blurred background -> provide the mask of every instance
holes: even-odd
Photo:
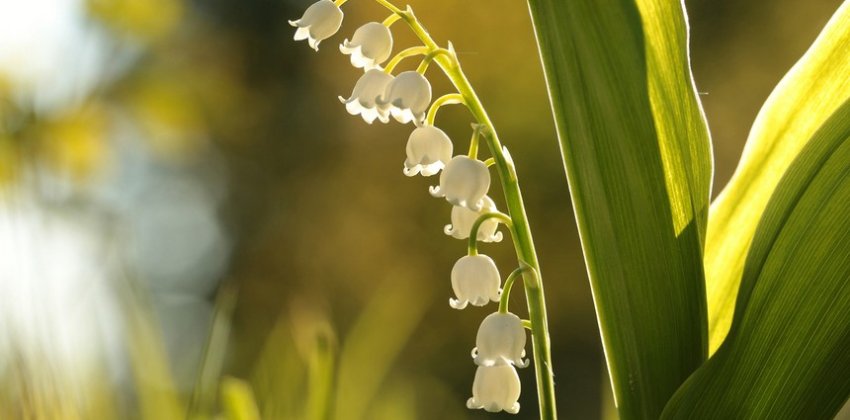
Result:
[[[0,418],[187,418],[210,417],[288,419],[392,419],[537,418],[532,368],[519,371],[524,386],[519,416],[466,410],[475,368],[469,356],[479,322],[492,308],[449,309],[451,267],[467,245],[442,233],[451,208],[425,191],[437,179],[407,178],[401,172],[409,126],[367,124],[347,114],[336,97],[349,94],[360,73],[336,47],[364,22],[383,19],[387,13],[370,1],[350,0],[341,32],[322,44],[319,55],[293,39],[287,19],[299,18],[311,0],[0,0]],[[519,0],[460,1],[410,0],[418,15],[439,42],[451,41],[518,167],[547,289],[559,406],[563,418],[592,419],[609,416],[611,406],[597,326],[526,3]],[[716,164],[715,195],[731,177],[755,114],[776,83],[814,39],[841,0],[775,1],[689,0],[694,73],[712,130]],[[463,151],[469,136],[469,116],[460,107],[446,107],[437,120]],[[508,241],[480,246],[507,275],[516,264]],[[413,44],[413,38],[400,23],[394,26],[396,50]],[[437,94],[447,93],[449,87],[434,66],[429,74]],[[524,315],[521,288],[514,295],[512,309]]]

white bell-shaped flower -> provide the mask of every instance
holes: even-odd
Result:
[[[362,26],[356,30],[350,42],[347,38],[340,47],[340,51],[344,54],[351,55],[350,59],[353,66],[359,68],[370,69],[376,67],[388,59],[391,53],[393,45],[393,38],[390,29],[381,23],[375,22],[370,22]]]
[[[294,37],[296,41],[307,39],[309,46],[317,51],[321,41],[330,37],[338,31],[341,25],[344,15],[340,8],[330,0],[319,0],[307,9],[301,19],[294,21],[289,21],[290,25],[297,28]]]
[[[470,303],[474,306],[483,306],[490,301],[498,301],[501,294],[500,286],[501,278],[497,266],[491,258],[485,255],[473,255],[463,257],[456,262],[451,273],[451,279],[452,287],[457,299],[450,299],[449,303],[452,308],[463,309]]]
[[[496,312],[486,317],[482,322],[479,328],[476,339],[476,346],[471,353],[476,364],[480,366],[489,366],[510,363],[518,367],[527,367],[529,362],[522,359],[525,355],[526,334],[520,318],[514,314]]]
[[[404,164],[404,174],[408,176],[414,176],[420,173],[424,176],[431,176],[442,170],[451,159],[453,150],[453,145],[447,134],[439,128],[429,125],[427,126],[417,127],[410,135],[406,148],[406,152],[407,158]]]
[[[467,407],[471,409],[484,409],[489,412],[498,412],[503,410],[512,414],[518,413],[520,406],[518,402],[521,391],[521,385],[519,377],[514,367],[508,364],[491,366],[479,366],[476,371],[472,392],[473,396],[467,401]]]
[[[452,205],[466,207],[474,211],[479,211],[484,205],[484,198],[490,186],[490,174],[485,164],[478,160],[461,155],[454,157],[446,166],[440,177],[440,185],[429,187],[433,197],[445,197]]]
[[[467,239],[476,220],[483,214],[497,211],[496,205],[490,197],[486,196],[483,199],[483,205],[479,211],[474,211],[462,206],[453,206],[451,213],[451,223],[445,226],[444,231],[446,234],[458,239]],[[483,242],[500,242],[503,238],[502,232],[497,232],[499,221],[493,217],[483,222],[479,227],[477,236],[477,240]]]
[[[389,107],[390,112],[395,119],[401,123],[405,124],[412,121],[418,125],[422,122],[432,97],[431,85],[423,75],[415,71],[407,71],[399,74],[388,87],[385,95],[377,101],[379,104]]]
[[[387,87],[392,81],[393,77],[383,71],[376,69],[372,69],[365,72],[356,83],[350,98],[346,99],[340,96],[340,101],[345,104],[348,112],[352,115],[356,115],[360,114],[365,121],[371,125],[376,118],[385,123],[389,121],[389,115],[386,107],[379,105],[376,101],[385,91]]]

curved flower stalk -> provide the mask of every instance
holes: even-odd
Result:
[[[445,49],[439,46],[421,24],[409,6],[403,10],[386,0],[375,0],[392,14],[382,23],[372,22],[359,27],[350,42],[346,40],[341,47],[342,53],[351,55],[352,64],[367,71],[356,83],[350,99],[340,98],[350,114],[362,116],[369,123],[377,119],[387,123],[390,116],[402,124],[413,122],[416,126],[408,139],[404,172],[407,176],[440,174],[440,185],[431,187],[430,193],[452,204],[451,224],[446,226],[445,233],[459,239],[469,239],[468,254],[457,261],[451,272],[451,285],[456,297],[449,300],[452,308],[463,309],[468,305],[481,306],[498,301],[500,309],[483,320],[477,336],[473,357],[478,365],[467,406],[472,409],[518,413],[521,383],[514,367],[525,367],[530,363],[525,359],[526,328],[531,330],[532,348],[541,420],[557,419],[550,345],[544,295],[538,262],[520,190],[515,166],[507,150],[500,142],[493,125],[461,67],[450,42]],[[448,135],[433,124],[440,107],[452,104],[463,104],[475,119],[468,154],[451,157],[454,147]],[[296,39],[309,37],[311,47],[338,30],[327,0],[321,0],[309,8],[302,19],[292,23],[299,28]],[[497,231],[500,223],[505,225],[511,234],[519,267],[508,276],[503,287],[498,269],[491,258],[477,253],[477,242],[499,242],[503,234]],[[386,60],[392,48],[392,34],[389,28],[395,21],[403,21],[423,44],[404,49],[391,58],[382,71],[378,66]],[[436,63],[457,91],[441,96],[432,103],[432,87],[425,75],[431,63]],[[529,319],[523,320],[507,310],[512,284],[519,278],[523,279]],[[500,213],[488,194],[491,182],[491,169],[497,173],[504,195],[507,213]],[[423,58],[417,69],[393,75],[400,61],[418,56]],[[484,143],[492,156],[484,161],[478,159],[479,140]],[[336,0],[332,5],[338,9],[348,0]],[[324,11],[322,20],[314,9]]]

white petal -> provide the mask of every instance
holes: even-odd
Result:
[[[349,99],[341,99],[346,104],[346,108],[350,114],[355,115],[360,114],[366,122],[371,123],[377,118],[384,123],[388,122],[388,117],[384,108],[376,103],[376,99],[383,93],[386,87],[392,80],[392,76],[380,70],[373,69],[364,73],[357,81]]]
[[[476,346],[478,350],[478,356],[475,360],[476,364],[483,366],[491,366],[504,363],[512,363],[518,366],[527,366],[526,362],[522,360],[526,339],[526,333],[519,317],[511,313],[500,313],[496,312],[488,316],[481,322],[476,338]]]
[[[453,147],[452,143],[448,136],[441,130],[433,126],[424,126],[416,128],[411,134],[406,145],[406,157],[405,166],[409,170],[405,172],[410,176],[420,173],[424,176],[431,176],[443,169],[445,165],[450,159]]]
[[[484,195],[483,200],[483,205],[479,211],[473,211],[466,207],[458,206],[453,206],[451,213],[451,224],[453,227],[452,233],[446,232],[458,239],[467,239],[476,220],[483,214],[497,211],[496,205],[490,197]],[[484,242],[500,242],[503,237],[502,233],[497,231],[499,224],[498,219],[491,218],[481,224],[478,231],[478,240]]]
[[[473,385],[473,396],[467,401],[467,407],[471,409],[484,409],[490,412],[506,411],[513,414],[517,413],[519,409],[518,401],[521,391],[521,385],[516,370],[510,365],[497,365],[495,366],[481,366],[477,368]]]
[[[341,51],[345,54],[351,54],[351,62],[355,67],[368,69],[374,67],[389,58],[393,44],[392,35],[390,29],[378,22],[369,22],[356,30],[350,43],[346,40],[344,44],[345,49],[341,48]]]
[[[387,88],[387,94],[380,99],[380,103],[391,105],[391,111],[394,118],[402,123],[407,123],[413,121],[419,124],[424,117],[431,100],[431,85],[424,76],[414,71],[407,71],[399,74]]]
[[[308,28],[299,27],[296,31],[294,35],[294,40],[297,41],[303,40],[308,38],[309,36],[309,32]]]
[[[318,47],[321,41],[328,38],[337,32],[343,20],[343,13],[340,9],[333,1],[327,0],[319,0],[307,9],[301,19],[289,22],[291,26],[299,27],[293,39],[298,40],[307,39],[309,46],[318,51]]]
[[[456,156],[447,164],[440,177],[440,188],[448,201],[453,205],[467,207],[471,210],[478,211],[484,207],[485,203],[484,198],[490,186],[490,175],[486,166],[483,162],[464,156]]]
[[[475,255],[473,256],[464,256],[455,263],[451,273],[452,288],[459,301],[467,301],[475,306],[483,306],[491,300],[498,301],[501,278],[498,269],[492,259],[485,255]]]

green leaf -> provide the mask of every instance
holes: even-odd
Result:
[[[779,182],[757,229],[746,261],[733,323],[727,338],[712,358],[690,378],[665,409],[664,418],[679,419],[726,418],[743,419],[829,419],[836,414],[850,394],[850,219],[847,215],[850,198],[850,101],[846,101],[814,135]]]
[[[732,180],[711,206],[705,257],[709,315],[710,352],[718,348],[729,328],[747,253],[755,233],[756,225],[781,177],[794,159],[822,125],[850,95],[850,2],[844,2],[812,46],[776,87],[761,110],[753,126],[740,164]]]
[[[657,418],[672,393],[705,359],[707,351],[707,322],[702,260],[712,170],[708,130],[692,81],[687,51],[688,28],[681,3],[667,0],[623,0],[604,2],[593,0],[529,0],[583,246],[616,401],[622,418]]]

